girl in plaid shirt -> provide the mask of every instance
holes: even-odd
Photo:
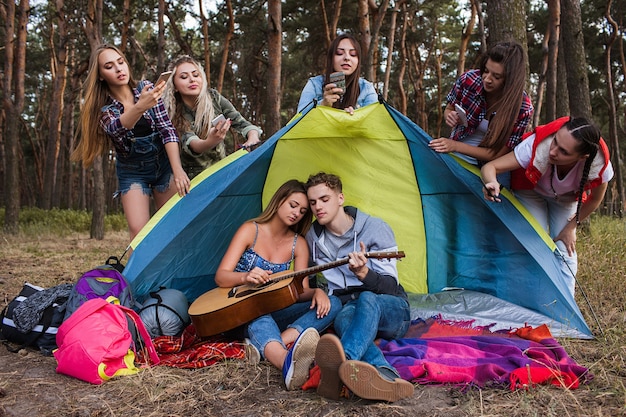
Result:
[[[132,77],[126,59],[120,50],[111,45],[101,45],[93,51],[90,61],[88,74],[84,87],[84,101],[79,128],[81,139],[72,156],[73,161],[82,160],[84,166],[90,166],[98,155],[103,155],[109,148],[106,140],[111,140],[116,152],[115,158],[119,187],[118,191],[129,227],[131,241],[150,219],[150,196],[154,197],[157,210],[177,191],[182,196],[188,192],[190,182],[181,165],[179,150],[179,139],[162,103],[161,96],[165,87],[164,81],[155,87],[150,81],[142,81],[136,84]]]
[[[429,145],[434,151],[443,153],[452,152],[458,153],[460,157],[474,164],[492,160],[509,152],[519,143],[532,117],[533,109],[530,99],[524,90],[526,64],[522,47],[517,42],[506,42],[495,45],[482,59],[478,69],[470,70],[461,75],[447,96],[447,105],[444,111],[446,124],[453,129],[450,138],[441,138],[432,140]],[[465,119],[459,114],[465,112]]]

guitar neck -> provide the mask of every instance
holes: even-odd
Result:
[[[341,259],[324,264],[311,267],[301,270],[278,276],[275,278],[269,280],[272,282],[276,282],[287,279],[297,279],[343,265],[349,263],[349,256]],[[403,251],[394,251],[390,252],[366,252],[365,254],[366,258],[375,258],[380,259],[389,258],[387,259],[396,258],[401,258],[405,256]]]

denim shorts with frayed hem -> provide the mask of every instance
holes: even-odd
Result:
[[[140,187],[145,195],[152,195],[153,190],[157,192],[164,192],[168,190],[172,176],[172,171],[171,166],[163,145],[154,140],[160,140],[160,136],[156,134],[147,137],[137,138],[134,141],[129,156],[117,156],[116,167],[119,187],[117,193],[124,194],[128,192],[131,188],[136,189]]]

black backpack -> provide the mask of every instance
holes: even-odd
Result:
[[[27,346],[39,348],[44,355],[50,356],[53,350],[57,348],[56,337],[58,327],[62,324],[65,312],[65,304],[73,286],[72,284],[63,284],[47,289],[42,288],[26,282],[21,291],[1,312],[0,338],[11,352],[16,352]],[[13,347],[8,342],[18,346]]]

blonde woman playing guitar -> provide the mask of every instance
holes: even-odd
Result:
[[[289,180],[276,191],[265,210],[257,217],[244,223],[235,234],[218,268],[215,279],[218,286],[228,288],[249,284],[259,285],[269,282],[271,274],[289,269],[302,270],[308,266],[309,250],[303,235],[309,230],[312,218],[304,184],[296,180]],[[291,390],[300,388],[308,378],[320,332],[331,325],[336,315],[341,309],[341,301],[335,296],[329,297],[322,289],[310,288],[308,279],[304,279],[298,302],[273,313],[264,315],[248,323],[246,331],[251,344],[268,360],[282,372],[286,388]]]

